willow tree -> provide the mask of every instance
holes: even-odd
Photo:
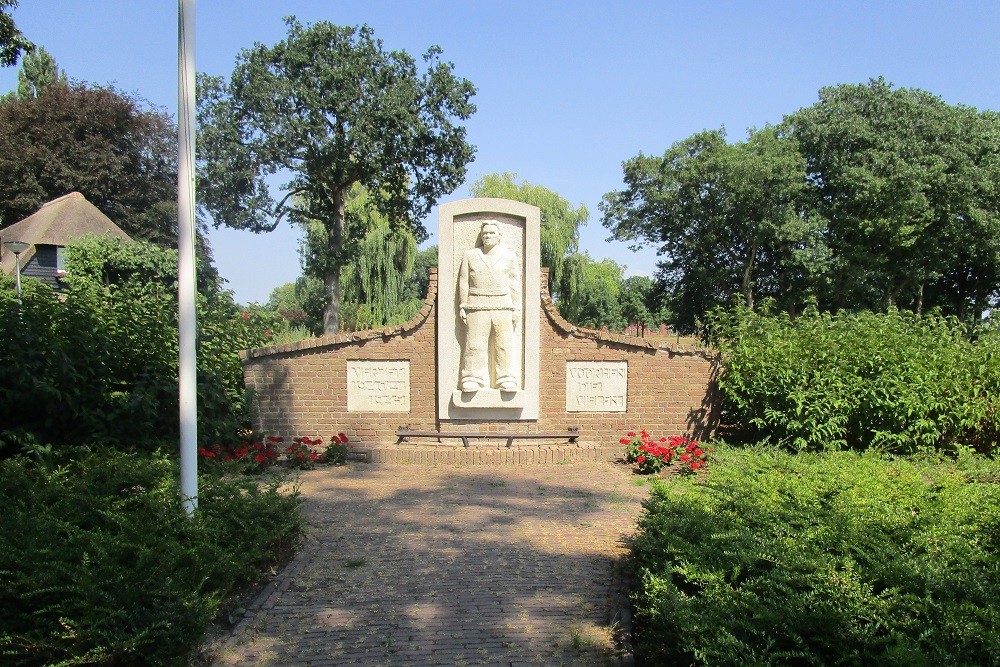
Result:
[[[471,194],[476,197],[493,197],[510,199],[540,207],[540,264],[549,268],[549,292],[557,292],[560,284],[570,284],[563,280],[563,273],[568,267],[566,259],[578,251],[579,239],[579,228],[587,222],[590,213],[584,204],[574,208],[567,200],[548,188],[525,181],[516,182],[516,175],[511,173],[496,173],[486,175],[470,186]]]
[[[380,212],[372,196],[363,186],[355,185],[349,192],[345,208],[346,247],[356,260],[340,268],[342,324],[347,328],[357,330],[404,322],[416,313],[420,302],[412,298],[410,286],[417,250],[417,239],[409,229],[392,225],[387,217]],[[325,232],[321,224],[314,222],[308,226],[303,246],[303,260],[306,277],[322,275],[329,269],[329,249],[325,242]]]
[[[386,51],[369,26],[341,27],[325,21],[306,26],[289,17],[287,38],[272,47],[258,44],[240,54],[230,80],[201,75],[199,92],[200,204],[216,224],[259,232],[274,230],[283,219],[320,228],[325,246],[323,280],[328,301],[323,315],[325,333],[340,330],[341,269],[355,260],[344,223],[348,192],[357,183],[376,194],[372,204],[395,227],[409,229],[419,241],[427,236],[421,222],[439,198],[460,186],[475,152],[458,121],[467,120],[476,109],[470,101],[476,90],[468,80],[454,76],[452,64],[440,61],[441,49],[432,46],[423,57],[427,68],[420,72],[413,58],[404,51]],[[272,197],[267,177],[289,174],[280,200]]]

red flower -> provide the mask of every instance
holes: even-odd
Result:
[[[638,462],[636,463],[642,464],[645,460],[645,456],[643,455],[639,455],[636,460]]]
[[[635,437],[636,433],[633,431],[629,431],[626,435],[630,438]]]
[[[626,445],[630,443],[630,439],[628,437],[624,437],[620,439],[620,444],[624,444]]]
[[[242,319],[246,320],[250,318],[250,313],[247,311],[243,311],[242,314]]]

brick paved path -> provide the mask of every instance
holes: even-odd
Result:
[[[625,598],[617,559],[626,551],[622,539],[631,534],[647,489],[624,465],[579,462],[571,464],[503,467],[352,464],[342,468],[323,468],[303,474],[301,488],[310,527],[303,549],[266,589],[215,654],[215,665],[619,665],[622,659],[611,635],[621,626]]]

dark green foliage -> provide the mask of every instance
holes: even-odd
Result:
[[[931,461],[914,463],[846,452],[792,455],[758,447],[742,451],[718,450],[708,480],[676,480],[655,486],[640,522],[640,532],[634,543],[637,656],[644,664],[713,665],[807,664],[816,665],[996,665],[1000,654],[1000,552],[1000,466],[985,459],[960,460],[958,464]]]
[[[0,434],[0,457],[16,453],[17,448],[3,445],[30,435],[40,443],[68,444],[96,442],[153,448],[159,443],[176,440],[178,429],[176,253],[138,242],[130,244],[90,238],[70,246],[67,259],[68,287],[61,300],[42,282],[23,280],[23,306],[17,304],[12,279],[0,279],[0,408],[0,423],[7,435]],[[210,290],[198,295],[198,352],[199,436],[203,441],[231,439],[237,428],[247,424],[249,415],[238,351],[265,343],[272,318],[253,309],[244,312],[226,291]]]
[[[6,506],[0,516],[0,662],[6,665],[100,664],[113,665],[184,665],[226,595],[259,579],[264,565],[274,564],[293,546],[302,528],[297,496],[278,492],[279,482],[261,486],[257,479],[203,477],[200,482],[199,510],[193,519],[186,518],[180,506],[176,467],[164,456],[137,455],[99,449],[64,451],[53,467],[40,466],[20,457],[0,462],[0,493]]]
[[[762,439],[796,450],[873,447],[892,453],[909,453],[925,448],[947,449],[963,443],[984,452],[993,451],[1000,428],[1000,334],[984,328],[974,342],[967,337],[965,328],[950,319],[900,312],[827,315],[811,309],[793,321],[786,315],[776,316],[740,308],[729,314],[716,312],[711,319],[710,330],[723,356],[724,370],[718,381],[723,394],[723,418],[733,438]]]
[[[18,0],[0,0],[0,66],[8,67],[16,64],[22,52],[32,49],[33,45],[17,27],[13,19],[10,15],[13,9],[17,8]]]
[[[42,204],[77,190],[132,237],[167,246],[176,243],[177,159],[176,129],[171,118],[142,100],[111,88],[74,83],[67,85],[47,85],[36,90],[37,96],[21,96],[0,102],[0,225],[10,225],[35,212]]]
[[[198,109],[200,158],[199,201],[216,223],[257,232],[273,230],[285,216],[295,223],[320,225],[323,232],[323,281],[327,299],[323,329],[334,334],[340,327],[340,271],[353,261],[351,241],[361,239],[365,230],[348,230],[344,212],[350,189],[360,183],[373,195],[373,204],[394,228],[406,228],[420,241],[427,235],[420,222],[440,197],[461,185],[474,152],[459,121],[467,120],[476,109],[470,100],[476,91],[470,81],[455,76],[452,64],[442,61],[439,47],[428,48],[422,70],[406,51],[387,51],[369,26],[343,27],[322,21],[306,26],[289,16],[287,38],[271,47],[259,43],[239,54],[231,79],[200,76]],[[283,198],[273,199],[266,179],[279,170],[290,173]]]
[[[1000,169],[1000,113],[944,103],[939,97],[918,89],[897,88],[880,77],[865,84],[844,84],[821,88],[818,103],[787,115],[779,126],[750,131],[746,140],[730,144],[722,131],[703,131],[675,143],[661,156],[637,155],[623,163],[625,188],[605,195],[600,206],[604,223],[620,240],[657,246],[662,257],[657,276],[678,326],[688,330],[712,308],[727,305],[736,298],[749,307],[768,298],[792,315],[814,298],[824,310],[883,310],[894,305],[923,313],[934,308],[974,325],[1000,296],[1000,206],[996,190]]]

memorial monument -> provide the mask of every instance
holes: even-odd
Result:
[[[539,294],[535,287],[539,274],[539,208],[511,200],[480,198],[444,204],[439,209],[438,391],[440,419],[497,418],[507,420],[536,419],[538,414]]]
[[[288,438],[301,435],[325,437],[343,431],[370,462],[520,464],[605,459],[621,456],[620,434],[641,428],[664,435],[689,434],[702,438],[711,428],[714,413],[712,383],[716,367],[713,352],[576,326],[562,318],[548,293],[547,274],[540,266],[540,212],[537,207],[505,199],[476,198],[447,203],[439,206],[438,269],[430,271],[428,293],[418,314],[403,324],[365,331],[348,332],[247,351],[242,355],[248,389],[253,390],[256,430]]]

